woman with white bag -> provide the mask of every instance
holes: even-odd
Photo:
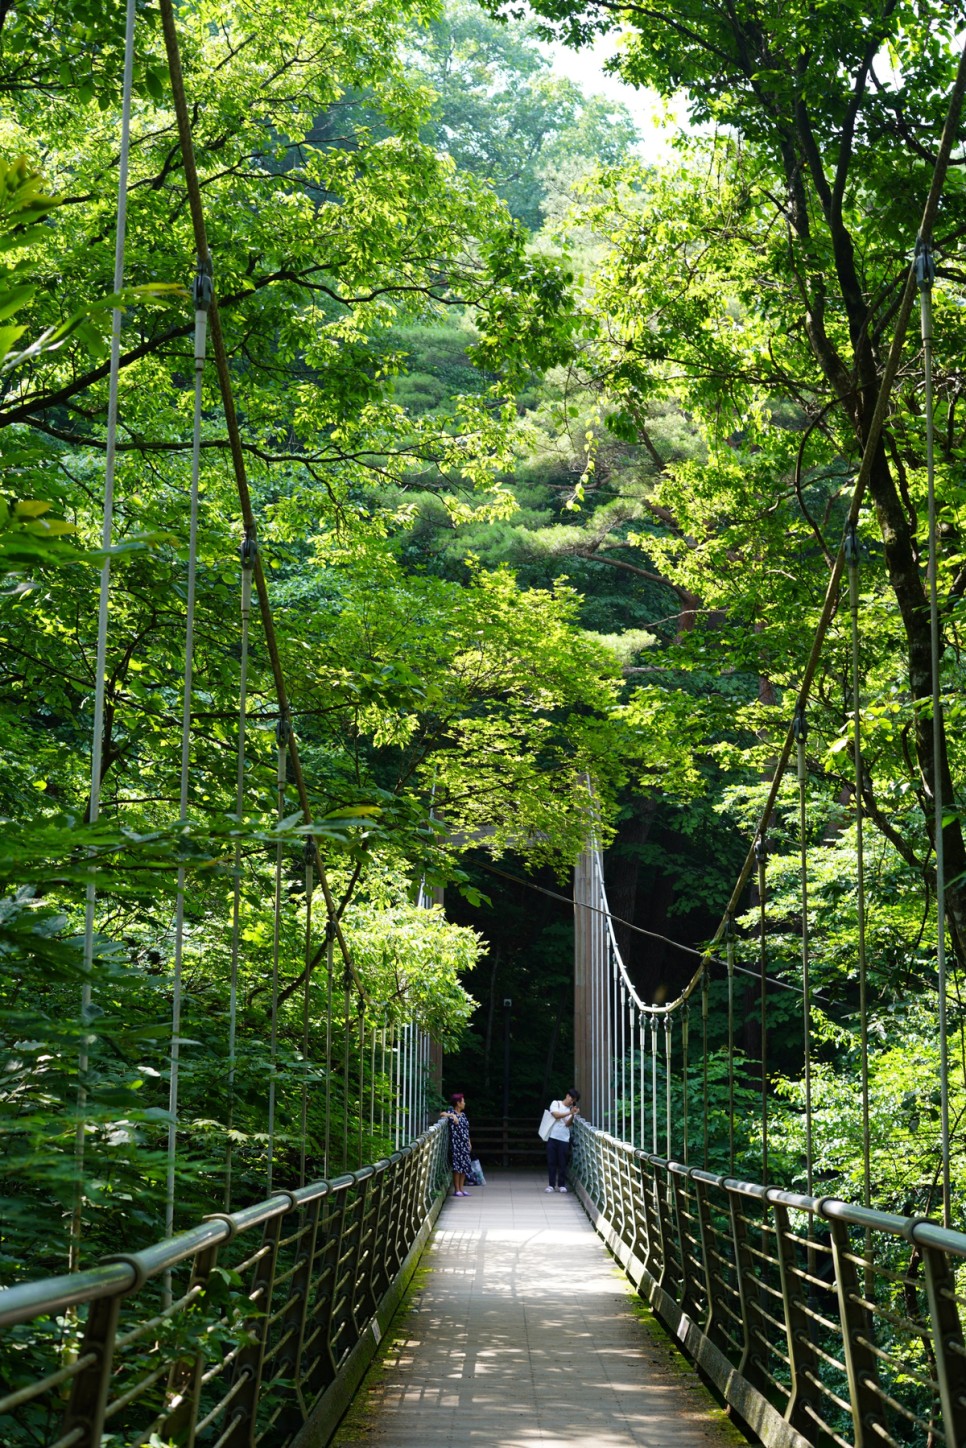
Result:
[[[571,1126],[579,1113],[580,1092],[571,1086],[562,1100],[554,1100],[548,1109],[553,1122],[546,1139],[549,1185],[544,1189],[548,1194],[557,1191],[566,1193],[568,1189],[565,1184],[566,1170],[569,1151]]]

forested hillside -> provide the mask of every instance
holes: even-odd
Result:
[[[384,1150],[392,1082],[376,1057],[411,1022],[444,1044],[444,1082],[486,1110],[501,1108],[500,1001],[512,998],[511,1111],[529,1113],[571,1067],[571,936],[564,896],[586,833],[592,779],[619,942],[646,1000],[675,996],[713,934],[755,831],[841,541],[955,72],[963,3],[817,5],[645,7],[539,0],[529,21],[468,3],[275,4],[190,0],[173,15],[238,437],[233,443],[211,348],[195,409],[196,230],[158,5],[137,9],[129,155],[121,156],[124,17],[98,0],[0,6],[0,400],[2,623],[0,672],[2,1277],[53,1271],[162,1231],[172,1150],[178,1160],[177,1226],[219,1203],[257,1200],[270,1182],[354,1164]],[[950,1109],[955,1143],[966,1098],[961,969],[966,960],[966,861],[960,816],[963,455],[963,127],[936,222],[936,429],[944,729],[932,730],[924,399],[917,340],[907,342],[859,523],[862,801],[868,902],[862,987],[873,1114],[873,1198],[884,1207],[933,1210],[940,1162],[933,778],[939,737],[950,944]],[[841,602],[816,668],[805,763],[817,1169],[826,1188],[854,1194],[861,1169],[854,701],[849,608]],[[766,931],[774,1176],[801,1185],[803,1026],[798,788],[787,780],[767,835],[767,923],[747,890],[734,914],[740,968],[757,972]],[[552,33],[576,46],[619,23],[628,31],[617,62],[628,81],[689,98],[694,125],[660,167],[644,159],[629,113],[554,76],[536,41]],[[748,977],[738,1028],[750,1092],[760,1053],[757,984]],[[123,274],[115,293],[118,171],[129,166]],[[745,1113],[738,1134],[743,1169],[757,1171],[758,1127]],[[724,1045],[724,995],[714,986],[710,1041]]]

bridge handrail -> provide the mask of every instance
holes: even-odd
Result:
[[[692,1167],[640,1149],[581,1120],[574,1134],[574,1177],[584,1207],[633,1282],[726,1398],[769,1448],[805,1448],[817,1440],[864,1448],[873,1443],[945,1443],[948,1448],[966,1448],[966,1234],[923,1219],[856,1206],[831,1196],[809,1196]]]
[[[132,1445],[146,1443],[152,1434],[188,1441],[218,1419],[222,1448],[248,1448],[269,1430],[273,1448],[296,1443],[307,1422],[338,1414],[368,1361],[414,1266],[444,1194],[448,1132],[440,1121],[415,1142],[355,1171],[272,1197],[230,1213],[214,1213],[186,1232],[134,1252],[112,1254],[92,1269],[0,1289],[0,1331],[33,1321],[61,1320],[65,1336],[58,1348],[43,1337],[10,1355],[14,1389],[0,1395],[0,1439],[6,1447],[36,1441],[38,1414],[44,1414],[43,1439],[62,1448],[99,1448],[105,1431]],[[29,1413],[30,1429],[15,1415]]]
[[[919,1241],[966,1259],[966,1234],[921,1217],[909,1217],[849,1203],[839,1198],[828,1196],[817,1197],[753,1183],[711,1172],[637,1148],[631,1148],[638,1159],[666,1169],[669,1173],[688,1177],[741,1195],[745,1195],[800,1211],[900,1237],[911,1242]],[[623,1147],[628,1146],[616,1137],[581,1120],[580,1127],[595,1131],[603,1138]]]

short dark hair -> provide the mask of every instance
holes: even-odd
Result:
[[[456,1092],[451,1095],[450,1100],[451,1105],[454,1106],[460,1101],[464,1101],[464,1093],[460,1092]]]
[[[575,1088],[571,1086],[566,1094],[570,1096],[573,1103],[579,1102],[580,1098],[580,1092]]]

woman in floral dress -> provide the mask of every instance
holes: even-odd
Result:
[[[472,1149],[469,1124],[465,1111],[465,1101],[462,1093],[454,1093],[451,1098],[451,1109],[447,1112],[442,1113],[449,1121],[450,1143],[450,1165],[453,1176],[453,1196],[466,1197],[470,1195],[465,1189],[466,1176],[471,1172],[471,1163]]]

